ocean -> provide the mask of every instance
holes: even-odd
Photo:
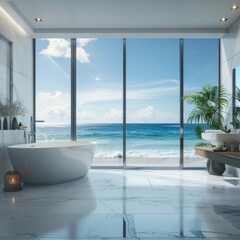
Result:
[[[170,123],[144,124],[126,124],[126,151],[127,157],[142,158],[179,158],[179,124]],[[77,126],[77,141],[97,141],[97,148],[95,156],[97,158],[117,158],[122,156],[123,141],[122,124],[104,124],[82,124]],[[38,124],[36,128],[36,142],[53,141],[70,141],[70,126],[65,124],[59,124],[55,125],[51,124]],[[196,137],[194,132],[195,124],[184,124],[184,154],[185,158],[192,158],[196,157],[194,153],[194,147],[196,143],[202,141]],[[201,124],[206,129],[207,125]]]

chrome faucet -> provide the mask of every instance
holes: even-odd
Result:
[[[40,122],[46,122],[43,120],[33,120],[33,118],[31,115],[30,120],[30,132],[27,133],[28,139],[28,143],[32,143],[36,142],[35,135],[36,137],[35,128],[35,123]]]
[[[35,141],[35,133],[33,132],[28,132],[27,135],[28,139],[28,143],[34,143]]]

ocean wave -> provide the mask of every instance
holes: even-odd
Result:
[[[179,151],[175,150],[129,150],[128,152],[127,150],[126,156],[130,158],[179,158],[180,154],[179,155]],[[95,158],[122,158],[122,152],[120,151],[111,151],[105,152],[97,151],[95,155]],[[200,157],[196,156],[194,151],[184,151],[184,157],[189,158],[198,158]]]

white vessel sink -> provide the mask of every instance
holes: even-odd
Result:
[[[228,146],[230,146],[232,144],[238,144],[240,140],[240,133],[226,133],[220,130],[208,130],[200,135],[203,137],[201,138],[209,142],[213,145],[220,146],[224,144],[224,143]]]

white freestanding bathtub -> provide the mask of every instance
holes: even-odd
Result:
[[[87,174],[92,164],[96,146],[96,142],[77,142],[74,141],[70,142],[49,142],[39,143],[23,144],[8,146],[8,153],[14,170],[20,171],[22,178],[22,183],[41,185],[47,185],[65,182],[73,180],[81,177]]]

